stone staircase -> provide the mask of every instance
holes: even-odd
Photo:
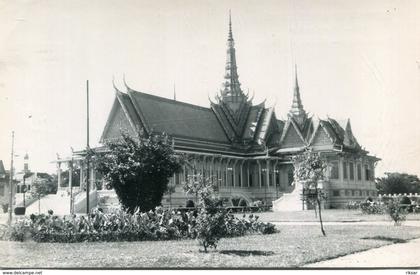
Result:
[[[98,208],[100,208],[106,213],[112,210],[119,209],[121,208],[117,195],[114,190],[99,190],[97,191],[98,199]]]
[[[301,194],[302,196],[302,186],[301,184],[297,184],[292,192],[283,194],[283,196],[276,200],[272,202],[273,204],[273,211],[279,212],[292,211],[298,211],[303,210],[302,205]]]

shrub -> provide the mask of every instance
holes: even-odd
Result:
[[[225,209],[221,207],[222,201],[220,198],[216,197],[215,190],[216,186],[214,186],[210,180],[205,178],[201,175],[194,175],[189,177],[187,182],[185,184],[184,189],[190,194],[194,194],[198,199],[199,210],[195,221],[195,226],[191,227],[194,236],[204,248],[204,252],[207,252],[207,248],[210,247],[217,248],[217,244],[220,239],[224,237],[229,237],[242,236],[248,233],[254,233],[269,234],[275,232],[275,227],[271,224],[258,222],[258,217],[252,215],[251,214],[247,220],[245,214],[242,219],[238,219]]]
[[[386,207],[382,204],[374,202],[364,202],[360,204],[360,208],[363,214],[384,214],[386,211]]]
[[[132,213],[138,208],[144,211],[152,210],[161,203],[163,195],[167,191],[169,179],[173,174],[181,169],[181,159],[175,155],[172,145],[169,139],[166,135],[149,135],[139,132],[136,138],[126,133],[121,133],[121,138],[106,142],[107,152],[94,153],[93,151],[88,152],[92,157],[92,162],[96,163],[97,169],[111,185],[114,189],[117,195],[121,205],[124,210]]]
[[[2,207],[3,213],[7,213],[8,211],[8,203],[4,203],[3,205],[2,203]]]
[[[403,200],[395,199],[394,200],[390,200],[387,205],[387,211],[389,215],[394,222],[394,225],[399,226],[397,225],[401,225],[403,221],[405,221],[407,213],[407,209],[405,206],[401,205],[401,201]]]
[[[346,205],[346,209],[353,210],[360,209],[361,203],[362,202],[354,201],[349,201]]]
[[[201,208],[197,218],[197,224],[195,228],[196,233],[196,237],[200,244],[204,247],[204,251],[207,252],[207,247],[212,247],[216,249],[218,241],[223,237],[226,236],[226,232],[225,219],[226,215],[225,211],[219,211],[213,212],[209,211],[205,208]]]
[[[197,210],[182,212],[157,208],[155,210],[144,213],[136,211],[133,215],[119,210],[106,214],[95,208],[89,217],[75,215],[62,217],[54,216],[52,212],[48,214],[30,215],[30,217],[17,220],[12,226],[10,230],[6,227],[1,230],[0,237],[5,240],[22,241],[29,239],[39,242],[58,242],[62,243],[108,241],[106,242],[122,241],[166,240],[187,239],[195,239],[199,237],[205,241],[207,246],[213,246],[220,237],[232,237],[255,233],[268,234],[273,230],[275,225],[258,222],[256,218],[251,215],[248,219],[244,217],[239,219],[230,214],[228,215],[200,216]],[[205,239],[205,230],[211,230],[210,238]],[[203,218],[211,218],[210,222]]]

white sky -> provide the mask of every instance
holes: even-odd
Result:
[[[84,1],[14,1],[0,0],[0,156],[9,170],[12,128],[16,135],[16,169],[21,170],[25,151],[29,153],[31,170],[54,171],[55,167],[50,161],[54,160],[57,152],[62,156],[70,156],[70,146],[79,149],[85,146],[85,81],[89,78],[91,91],[91,145],[97,145],[113,101],[112,76],[121,83],[123,73],[132,89],[172,98],[174,82],[178,100],[209,107],[208,94],[212,97],[219,91],[223,79],[225,60],[228,14],[231,8],[239,74],[242,88],[255,93],[254,104],[266,98],[268,105],[276,103],[276,115],[284,119],[291,105],[295,61],[298,65],[302,100],[306,110],[320,117],[350,118],[354,134],[362,146],[382,159],[377,168],[378,176],[385,171],[403,171],[420,175],[420,1],[339,1],[335,0],[267,1]]]

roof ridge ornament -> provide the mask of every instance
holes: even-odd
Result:
[[[235,112],[238,110],[243,102],[247,101],[248,97],[244,94],[240,86],[239,77],[237,70],[236,57],[236,51],[234,45],[234,41],[232,27],[232,23],[231,12],[229,9],[229,17],[227,47],[227,55],[225,69],[224,81],[222,85],[221,94],[221,99]]]
[[[112,83],[115,90],[115,92],[122,92],[116,87],[115,82],[115,77],[116,76],[112,75]]]
[[[293,96],[293,100],[291,108],[289,112],[289,115],[294,118],[296,122],[298,122],[299,127],[303,127],[304,124],[307,118],[307,114],[303,107],[302,101],[301,99],[297,73],[297,64],[295,64],[295,84]]]
[[[123,77],[123,81],[125,88],[126,86],[127,92],[132,90],[128,85],[126,81],[125,74],[124,72]]]

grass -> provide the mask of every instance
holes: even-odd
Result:
[[[343,225],[325,225],[327,236],[323,237],[320,232],[319,227],[315,225],[287,225],[279,227],[280,232],[272,235],[255,235],[221,240],[217,250],[212,250],[208,253],[200,253],[198,244],[195,240],[147,242],[83,243],[64,244],[24,242],[0,242],[0,267],[63,268],[81,268],[85,267],[108,268],[114,267],[121,268],[195,268],[199,267],[210,268],[227,268],[244,267],[248,268],[281,267],[300,267],[306,264],[329,259],[369,249],[420,237],[420,228],[407,226],[363,225],[345,224]]]
[[[372,215],[362,214],[360,210],[329,209],[325,209],[327,210],[322,210],[322,217],[323,221],[328,222],[343,222],[374,221],[392,221],[388,214],[378,215]],[[296,222],[306,222],[319,221],[319,218],[315,216],[314,210],[308,210],[304,211],[276,212],[268,212],[254,213],[259,216],[261,221],[270,222],[287,222],[291,221]],[[408,214],[406,220],[420,220],[420,212],[415,214]],[[243,214],[236,214],[240,216]]]

